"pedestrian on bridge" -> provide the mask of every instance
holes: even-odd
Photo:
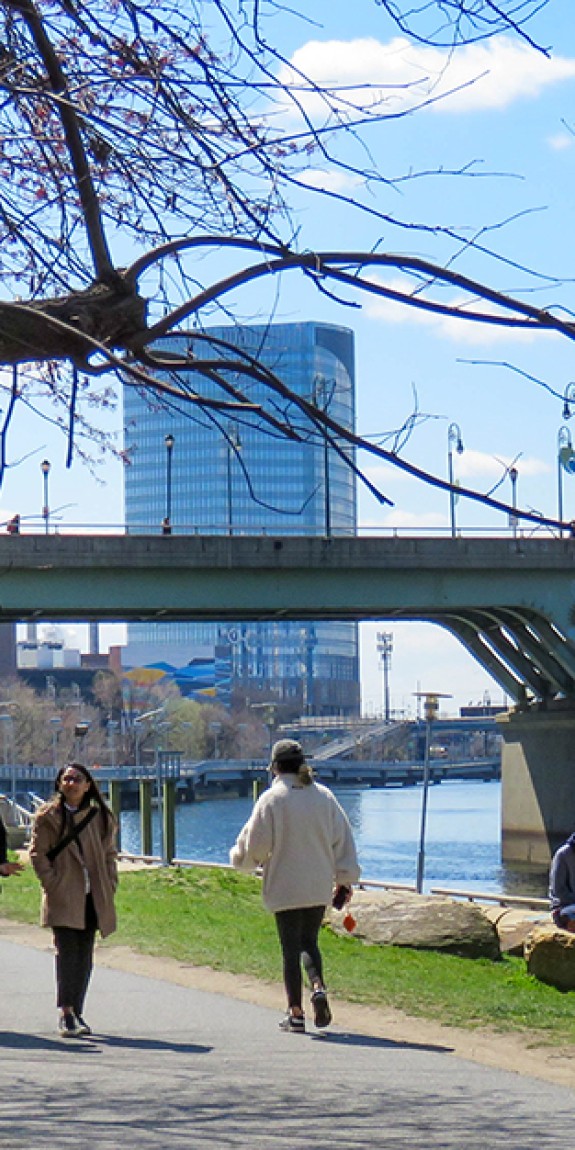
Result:
[[[302,1002],[302,963],[309,980],[315,1027],[329,1026],[332,1017],[323,976],[323,967],[318,938],[326,907],[336,895],[340,906],[351,897],[352,884],[358,881],[360,873],[352,831],[345,812],[327,787],[314,782],[311,769],[306,763],[301,745],[294,740],[282,739],[272,747],[270,770],[273,778],[271,787],[261,795],[230,852],[230,860],[235,869],[251,872],[261,865],[263,869],[263,901],[267,909],[274,913],[283,959],[283,971],[288,1010],[279,1027],[295,1033],[305,1033],[305,1020]]]
[[[104,938],[116,928],[114,898],[117,882],[116,822],[89,770],[79,762],[72,762],[59,770],[55,783],[55,796],[37,812],[31,838],[30,859],[42,886],[41,925],[52,928],[54,938],[57,1003],[60,1013],[58,1028],[62,1037],[73,1038],[91,1034],[91,1029],[83,1018],[84,1002],[92,971],[96,929]]]

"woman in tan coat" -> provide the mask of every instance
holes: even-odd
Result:
[[[96,929],[106,938],[116,927],[114,896],[117,884],[116,847],[115,843],[116,827],[114,817],[104,801],[93,777],[84,765],[74,762],[61,769],[56,778],[54,797],[39,810],[34,822],[30,851],[31,862],[42,886],[41,925],[52,928],[56,953],[57,1006],[60,1010],[59,1031],[64,1037],[75,1037],[92,1033],[83,1017],[84,1001],[91,975]]]

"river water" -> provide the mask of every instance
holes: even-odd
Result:
[[[500,813],[501,785],[497,780],[443,783],[429,788],[425,842],[424,889],[439,886],[497,893],[510,893],[542,897],[546,894],[547,874],[502,865],[500,855]],[[415,884],[421,822],[422,787],[359,789],[333,788],[352,823],[364,878]],[[176,807],[176,857],[227,864],[229,848],[253,807],[250,799],[231,798],[202,801]],[[125,810],[122,814],[122,847],[126,852],[140,853],[139,813]],[[161,854],[158,819],[154,818],[154,854]]]

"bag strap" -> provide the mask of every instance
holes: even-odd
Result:
[[[50,862],[53,862],[57,855],[72,842],[77,840],[81,832],[96,815],[99,809],[94,805],[81,821],[70,831],[53,847],[46,852],[46,856]]]

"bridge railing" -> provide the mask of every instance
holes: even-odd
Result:
[[[83,523],[52,521],[48,525],[48,533],[54,535],[160,535],[164,534],[161,521],[156,524],[148,522],[127,525],[123,523]],[[364,537],[378,536],[387,538],[406,537],[426,538],[430,537],[451,538],[451,528],[445,524],[421,527],[413,526],[406,527],[365,524],[360,524],[356,530],[338,530],[337,536]],[[526,527],[490,526],[457,525],[457,537],[476,537],[531,538],[535,534],[552,538],[559,536],[559,532],[549,527],[530,524]],[[245,528],[240,525],[234,525],[232,535],[249,537],[304,536],[316,537],[318,532],[308,529],[271,531],[268,526],[253,524]],[[229,528],[218,524],[206,524],[200,527],[195,523],[178,522],[173,524],[171,534],[195,536],[225,536],[230,534]],[[46,535],[46,522],[38,516],[22,519],[17,535]],[[0,533],[9,531],[10,519],[0,520]]]

